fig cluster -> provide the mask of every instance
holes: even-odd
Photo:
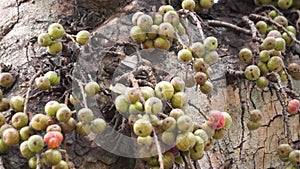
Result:
[[[185,30],[184,26],[180,23],[180,19],[177,13],[171,5],[162,5],[157,12],[153,12],[149,14],[149,15],[139,11],[135,13],[132,17],[132,22],[134,26],[131,28],[130,33],[131,38],[138,43],[140,43],[142,49],[151,49],[156,48],[164,50],[169,50],[175,40],[175,35],[176,33],[181,36],[185,34]]]
[[[210,94],[213,90],[213,85],[210,81],[209,79],[211,75],[211,71],[209,66],[217,62],[219,58],[219,56],[216,50],[218,46],[218,41],[215,37],[211,36],[204,39],[203,43],[199,42],[195,42],[190,46],[182,49],[178,52],[177,56],[179,61],[186,63],[188,63],[192,62],[194,73],[194,80],[199,86],[200,84],[200,91],[205,94]]]
[[[41,76],[35,79],[35,83],[37,88],[43,90],[48,90],[52,87],[50,86],[57,86],[60,82],[60,76],[54,71],[48,71],[48,72],[43,75],[45,76]]]
[[[65,28],[60,24],[58,23],[53,23],[49,25],[47,33],[41,33],[38,37],[38,44],[43,47],[47,47],[47,50],[49,54],[54,55],[62,51],[63,47],[61,40],[64,36],[66,36]],[[77,32],[77,35],[74,35],[75,39],[76,42],[80,45],[84,45],[88,43],[90,38],[90,34],[88,31],[84,30]]]
[[[197,12],[201,12],[203,9],[207,9],[212,7],[214,3],[214,0],[200,0],[199,2],[199,0],[195,2],[194,0],[180,0],[182,1],[181,5],[183,9],[189,10],[193,10]]]
[[[292,164],[287,167],[288,168],[292,169],[300,167],[300,150],[296,150],[292,148],[289,144],[280,144],[277,148],[277,154],[282,162],[290,162],[288,163]]]
[[[255,109],[249,112],[249,120],[246,125],[248,126],[246,127],[250,130],[255,130],[259,128],[260,126],[260,122],[261,120],[263,115],[262,114],[261,110],[257,109]]]
[[[136,140],[139,147],[138,155],[145,160],[150,167],[159,167],[157,149],[154,141],[153,132],[158,136],[158,140],[163,151],[164,168],[171,168],[174,163],[182,164],[183,160],[181,154],[184,152],[189,152],[192,160],[198,160],[202,158],[204,151],[209,151],[213,144],[211,139],[221,139],[231,124],[232,120],[229,114],[225,112],[213,111],[210,114],[210,119],[199,128],[195,127],[195,123],[193,119],[189,114],[187,109],[188,103],[188,95],[184,92],[185,82],[179,77],[175,77],[169,81],[162,81],[156,84],[154,89],[148,86],[143,86],[136,88],[128,87],[124,93],[115,97],[115,107],[121,114],[128,117],[128,122],[136,136]],[[164,117],[160,115],[164,113]],[[170,106],[170,108],[165,107]]]
[[[293,4],[293,0],[258,0],[254,0],[255,5],[259,6],[264,5],[272,5],[277,6],[282,9],[287,9],[291,7],[292,7]],[[297,0],[294,0],[295,1]]]

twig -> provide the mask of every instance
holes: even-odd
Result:
[[[271,19],[270,18],[255,14],[251,14],[249,17],[254,19],[261,20],[271,23],[285,32],[286,32],[289,37],[299,45],[300,45],[300,41],[294,36],[283,26]]]
[[[299,28],[300,22],[300,11],[298,10],[292,10],[291,13],[296,13],[298,16],[298,18],[295,24],[297,29],[298,31],[300,27]]]
[[[34,75],[30,80],[28,83],[28,87],[25,98],[24,105],[24,113],[27,114],[29,119],[31,119],[33,116],[32,112],[28,112],[28,104],[30,96],[30,92],[32,89],[33,83],[34,85],[35,80],[42,72],[42,68],[40,68],[40,70],[35,74]]]
[[[251,30],[252,36],[253,41],[255,38],[256,40],[257,30],[255,26],[254,22],[249,19],[248,16],[244,16],[243,15],[242,20],[248,24]]]
[[[86,102],[86,97],[85,90],[84,90],[82,82],[78,79],[69,74],[67,74],[66,77],[69,77],[74,80],[77,81],[78,84],[80,88],[82,97],[83,97],[83,103],[85,108],[88,108],[87,101]]]
[[[75,36],[76,35],[71,35],[66,33],[65,36],[70,39],[74,42],[77,48],[81,48],[80,47],[74,38]]]
[[[251,31],[247,29],[242,28],[236,25],[230,23],[217,20],[208,20],[207,22],[209,26],[224,27],[232,29],[236,31],[238,31],[248,35],[252,35]]]
[[[200,36],[202,40],[202,42],[205,38],[204,34],[200,21],[197,16],[198,16],[195,12],[188,10],[182,9],[177,12],[181,13],[186,14],[192,17],[192,18],[196,23],[198,30],[200,34]]]
[[[183,159],[185,162],[187,166],[185,166],[189,169],[195,169],[194,166],[193,164],[192,166],[191,157],[190,159],[190,154],[188,151],[187,154],[184,154],[182,155]]]
[[[243,77],[244,79],[245,75],[244,77],[244,72],[242,71],[235,70],[228,68],[227,67],[226,74],[238,77]]]
[[[199,108],[195,105],[189,101],[188,104],[192,106],[193,107],[198,110],[198,112],[206,119],[204,120],[209,120],[209,118],[201,108]]]
[[[258,7],[253,11],[256,13],[257,13],[262,10],[264,10],[264,8],[269,8],[276,11],[278,14],[278,15],[282,15],[284,14],[280,12],[277,8],[272,5],[263,5]]]
[[[40,154],[38,152],[36,155],[37,161],[37,165],[36,169],[41,169],[41,163]]]

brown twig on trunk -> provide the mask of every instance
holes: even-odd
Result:
[[[243,15],[242,20],[249,25],[252,35],[252,40],[258,39],[257,38],[257,30],[253,21],[248,18],[248,16],[244,16]]]
[[[200,36],[202,40],[202,42],[205,38],[204,33],[202,28],[201,23],[198,17],[199,17],[195,12],[188,10],[182,9],[178,11],[179,13],[184,14],[191,16],[194,21],[195,23],[196,21],[196,25],[198,29]]]
[[[30,97],[30,92],[32,89],[33,83],[34,85],[35,80],[42,72],[42,68],[40,68],[40,70],[36,73],[35,73],[28,83],[28,87],[25,98],[24,105],[24,113],[27,114],[27,115],[30,120],[33,116],[32,112],[29,112],[28,109],[28,104]]]
[[[271,19],[270,18],[255,14],[251,14],[249,17],[253,19],[259,20],[263,20],[263,21],[271,23],[277,27],[278,28],[282,30],[287,33],[288,36],[299,45],[300,45],[300,41],[294,36],[283,26]]]
[[[252,35],[252,32],[250,30],[242,28],[236,25],[230,23],[217,20],[208,20],[207,22],[209,26],[222,27],[224,27],[229,28],[234,30],[248,35]]]
[[[209,120],[209,118],[202,109],[198,107],[189,101],[188,104],[192,106],[193,107],[198,110],[198,112],[206,119],[204,120]]]

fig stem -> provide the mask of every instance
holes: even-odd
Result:
[[[188,104],[198,110],[198,112],[206,119],[204,120],[209,120],[209,118],[201,108],[199,108],[194,104],[189,101]]]
[[[28,87],[25,98],[24,105],[24,113],[27,114],[29,119],[30,119],[30,121],[33,116],[32,112],[29,112],[28,109],[28,103],[30,98],[29,95],[30,97],[30,92],[32,89],[33,83],[34,85],[35,80],[42,72],[42,68],[40,68],[38,72],[33,75],[33,76],[28,83]]]

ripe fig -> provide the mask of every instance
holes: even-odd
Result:
[[[295,99],[291,99],[293,100],[290,100],[287,106],[287,112],[290,114],[296,114],[298,112],[300,105],[300,104],[299,100]]]

